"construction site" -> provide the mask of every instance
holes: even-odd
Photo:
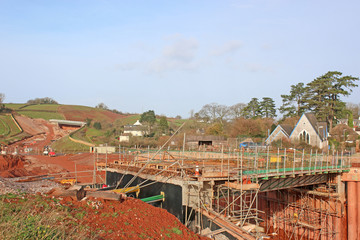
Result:
[[[117,192],[126,193],[140,198],[147,197],[153,197],[153,204],[166,209],[194,231],[209,237],[214,237],[221,233],[230,239],[348,239],[355,239],[352,231],[357,231],[356,222],[346,230],[347,220],[350,216],[346,217],[346,208],[353,205],[357,198],[351,198],[357,193],[345,191],[345,183],[341,176],[349,173],[351,166],[350,158],[337,152],[332,154],[306,153],[292,149],[288,149],[274,151],[269,149],[263,152],[241,150],[232,152],[180,151],[151,151],[141,150],[130,152],[124,152],[120,150],[119,155],[94,153],[96,161],[97,170],[105,172],[106,184],[110,188],[115,188]]]
[[[185,149],[185,136],[183,149],[170,149],[169,144],[171,137],[159,148],[127,148],[120,146],[110,146],[90,147],[88,153],[58,154],[44,156],[42,150],[57,135],[62,136],[67,134],[55,125],[48,124],[48,131],[23,140],[2,149],[3,155],[0,162],[1,177],[11,178],[14,182],[25,183],[47,180],[78,186],[87,189],[89,196],[106,196],[111,199],[135,198],[159,208],[165,209],[195,233],[204,238],[221,239],[359,239],[360,203],[359,161],[348,153],[336,151],[303,150],[265,147],[246,148],[242,147],[232,148],[224,145],[221,149],[210,148],[206,145],[199,144],[196,150]],[[36,192],[45,185],[40,184],[31,191]],[[19,122],[25,127],[24,120],[18,118]]]

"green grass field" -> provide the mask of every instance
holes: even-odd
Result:
[[[2,118],[4,117],[0,116],[0,135],[5,136],[9,135],[10,131],[10,129],[8,125],[6,124]]]
[[[26,111],[18,111],[19,113],[31,118],[41,118],[46,120],[53,119],[64,119],[64,116],[62,114],[54,112],[42,112],[32,111],[28,111],[24,110]]]
[[[10,115],[0,115],[0,133],[4,133],[0,135],[9,136],[11,136],[20,133],[21,131],[17,126],[15,122],[13,120]]]
[[[59,140],[53,143],[51,146],[55,151],[55,152],[59,153],[78,152],[88,152],[89,150],[89,146],[71,141],[67,135]]]
[[[26,104],[11,103],[6,103],[8,104],[4,104],[6,108],[7,108],[11,109],[16,110],[26,105]]]
[[[35,110],[48,111],[52,111],[57,112],[60,105],[56,104],[38,104],[34,105],[29,105],[21,109],[24,110]]]
[[[127,116],[123,118],[118,119],[113,123],[117,126],[121,126],[130,124],[130,125],[135,123],[138,119],[139,120],[141,115],[130,115],[128,116]]]

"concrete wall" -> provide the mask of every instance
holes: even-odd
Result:
[[[184,218],[182,202],[182,187],[174,184],[158,182],[156,182],[148,186],[140,189],[139,198],[144,198],[160,194],[161,192],[165,192],[165,201],[162,202],[152,203],[152,205],[159,207],[162,205],[162,208],[166,209],[170,213],[177,217],[181,222],[184,222]],[[115,172],[108,171],[107,174],[106,181],[107,185],[116,186],[117,182],[122,178],[123,174]],[[124,187],[134,176],[130,174],[124,175],[124,177],[120,185],[120,188]],[[129,186],[136,186],[145,181],[146,179],[141,178],[137,177],[133,183]],[[145,184],[153,183],[153,181],[149,180]]]

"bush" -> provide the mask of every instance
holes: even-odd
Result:
[[[94,128],[98,130],[102,129],[101,123],[99,122],[95,122],[93,125]]]

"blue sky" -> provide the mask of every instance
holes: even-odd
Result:
[[[276,102],[278,108],[281,104],[281,94],[288,94],[291,85],[301,82],[307,83],[327,72],[336,70],[348,75],[359,77],[360,61],[360,1],[325,1],[321,0],[297,1],[274,0],[170,1],[124,1],[96,0],[6,1],[0,0],[0,66],[1,92],[5,94],[5,102],[22,103],[37,97],[50,97],[63,104],[94,106],[103,101],[109,108],[125,112],[138,113],[152,109],[157,114],[188,117],[191,110],[199,111],[203,105],[213,102],[230,106],[240,102],[247,103],[253,98],[272,97]],[[342,100],[360,104],[360,91],[358,86],[349,97]]]

